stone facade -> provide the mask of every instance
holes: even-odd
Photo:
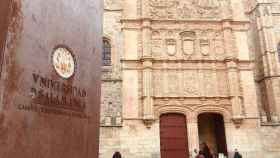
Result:
[[[280,134],[280,90],[279,79],[280,69],[277,46],[280,41],[280,3],[276,0],[148,0],[105,0],[104,27],[104,37],[110,40],[112,47],[112,66],[104,66],[102,101],[102,112],[100,138],[100,158],[110,158],[115,151],[120,151],[124,157],[145,158],[160,158],[160,138],[159,119],[162,114],[169,113],[180,113],[186,116],[188,135],[188,146],[190,152],[199,148],[198,123],[198,115],[204,113],[217,113],[222,115],[224,120],[228,154],[231,158],[234,149],[238,148],[245,158],[279,158],[280,154],[279,138]]]

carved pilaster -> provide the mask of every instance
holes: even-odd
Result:
[[[151,24],[149,20],[143,20],[142,33],[143,53],[142,57],[145,58],[150,58],[152,57],[151,42],[152,42],[151,39],[151,26],[150,26]]]
[[[152,75],[152,61],[148,60],[144,61],[143,62],[143,119],[145,124],[149,127],[153,123],[154,119],[153,102],[153,88],[152,84],[153,80]]]
[[[149,5],[149,0],[142,0],[142,28],[142,44],[143,42],[142,49],[142,57],[143,65],[142,63],[143,69],[143,117],[143,121],[147,127],[150,127],[151,125],[154,121],[153,100],[153,75],[152,64],[153,66],[152,59],[152,51],[151,46],[152,48],[152,43],[151,36],[152,38],[151,22],[149,18],[149,8],[148,3]]]
[[[235,44],[233,31],[231,25],[229,21],[225,21],[223,24],[223,29],[224,39],[224,43],[226,55],[226,58],[230,60],[233,59],[237,59],[237,53],[235,49],[234,44]]]
[[[148,3],[149,0],[142,0],[142,20],[143,18],[142,25],[142,37],[143,49],[143,53],[142,57],[145,58],[150,58],[152,57],[151,42],[152,42],[151,39],[152,32],[151,29],[151,21],[150,23],[148,8],[149,8]]]
[[[239,124],[241,123],[244,117],[243,107],[242,103],[243,104],[241,92],[239,77],[239,73],[237,67],[236,61],[232,60],[230,62],[230,59],[227,63],[228,72],[229,88],[231,100],[232,110],[233,116],[232,120],[233,118],[234,123]]]
[[[188,130],[188,134],[189,148],[190,154],[193,154],[193,151],[196,150],[194,149],[199,150],[199,137],[198,133],[199,135],[198,128],[198,122],[197,117],[191,117],[190,119],[189,117],[187,124]],[[193,156],[195,155],[191,155]]]
[[[244,118],[243,105],[241,90],[240,85],[241,84],[239,79],[240,77],[237,64],[238,58],[237,49],[236,51],[235,45],[234,36],[231,24],[227,21],[226,20],[223,24],[224,41],[226,54],[227,72],[228,76],[229,88],[229,94],[231,99],[233,122],[238,126],[239,126]]]

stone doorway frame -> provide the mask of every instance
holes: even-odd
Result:
[[[233,125],[231,119],[232,114],[231,113],[231,106],[213,105],[208,105],[210,106],[204,105],[187,106],[179,105],[167,105],[169,106],[163,105],[156,105],[154,109],[156,118],[159,119],[161,115],[169,113],[174,113],[183,114],[186,116],[186,120],[188,136],[189,155],[190,157],[194,150],[195,149],[199,150],[199,143],[198,122],[198,117],[200,114],[207,113],[216,113],[222,115],[224,119],[225,133],[226,138],[227,142],[227,149],[228,153],[229,153],[231,146],[229,143],[231,140],[231,135],[232,137],[230,130],[231,129]]]

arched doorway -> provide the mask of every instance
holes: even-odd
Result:
[[[199,134],[200,150],[204,150],[205,152],[205,145],[207,145],[212,155],[213,154],[222,154],[227,155],[227,149],[225,132],[224,121],[223,116],[219,114],[215,113],[203,113],[198,116],[198,128]]]
[[[161,115],[160,120],[160,136],[161,158],[189,158],[187,134],[187,130],[186,119],[185,115],[181,114],[169,113],[171,114],[167,114]]]

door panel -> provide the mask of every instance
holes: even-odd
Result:
[[[161,116],[160,121],[160,130],[161,158],[188,158],[188,151],[187,132],[186,119],[184,115],[176,114],[166,114]]]

